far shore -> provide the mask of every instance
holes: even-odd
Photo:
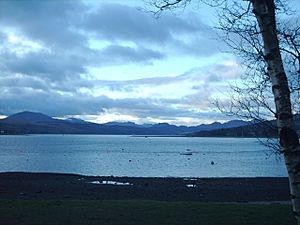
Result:
[[[144,138],[163,137],[161,138],[168,137],[175,137],[173,138],[179,137],[198,138],[243,138],[251,139],[266,138],[271,138],[269,137],[249,136],[193,136],[188,134],[186,135],[144,135],[124,134],[98,134],[76,133],[7,133],[3,134],[0,134],[0,138],[2,136],[22,136],[41,135],[63,135],[61,136],[68,135],[81,135],[86,136],[90,135],[105,136],[122,136],[139,137]],[[270,137],[273,138],[277,138],[275,137]]]
[[[111,176],[107,177],[99,176],[87,176],[72,174],[46,173],[0,172],[0,199],[21,200],[57,200],[61,199],[84,200],[139,200],[180,201],[214,202],[267,203],[289,203],[289,186],[287,178],[260,177],[256,178],[172,178],[118,177]]]

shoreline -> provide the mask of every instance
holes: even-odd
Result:
[[[250,139],[265,138],[269,138],[273,139],[277,137],[267,137],[261,136],[263,137],[257,136],[198,136],[184,135],[178,134],[180,135],[150,135],[144,134],[146,135],[122,134],[107,134],[87,133],[6,133],[4,134],[0,134],[0,138],[2,136],[22,136],[41,135],[57,135],[61,136],[70,135],[75,135],[90,136],[88,135],[95,136],[93,135],[100,136],[120,136],[139,137],[143,138],[164,137],[174,137],[174,138],[178,137],[197,138],[236,138],[241,139],[239,138]]]
[[[0,172],[0,200],[59,200],[66,199],[75,200],[147,200],[170,201],[185,201],[231,203],[247,203],[251,204],[256,203],[286,203],[290,200],[288,178],[286,177],[275,177],[235,178],[231,177],[213,178],[200,178],[188,177],[184,178],[172,177],[125,177],[103,176],[89,176],[73,174],[55,173],[8,172]]]
[[[211,180],[218,179],[278,179],[288,179],[288,176],[258,176],[254,177],[250,176],[240,177],[229,176],[209,177],[204,177],[184,176],[137,176],[117,175],[91,175],[82,173],[62,172],[48,172],[28,171],[23,171],[15,170],[17,171],[12,170],[10,171],[0,171],[0,180],[2,175],[7,174],[21,174],[28,175],[32,174],[49,175],[56,175],[61,176],[59,175],[72,176],[86,177],[93,178],[91,177],[100,178],[109,178],[120,179],[124,178],[135,179],[200,179],[207,179]]]

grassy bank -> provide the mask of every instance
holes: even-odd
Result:
[[[263,225],[291,225],[296,224],[292,215],[291,206],[285,205],[263,205],[229,204],[201,203],[193,202],[171,202],[149,201],[81,201],[65,200],[61,201],[47,200],[0,200],[0,225],[7,225],[97,225],[160,225],[217,225],[254,225],[258,224]]]

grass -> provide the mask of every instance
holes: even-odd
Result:
[[[291,206],[285,205],[260,205],[203,203],[193,202],[171,202],[149,201],[83,201],[63,200],[65,201],[44,200],[40,201],[36,200],[0,200],[0,224],[3,225],[197,225],[258,225],[291,225],[296,224],[292,214]]]

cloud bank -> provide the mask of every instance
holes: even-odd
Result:
[[[156,20],[151,14],[143,12],[132,5],[107,3],[90,4],[84,1],[45,1],[29,0],[27,1],[0,1],[0,112],[6,115],[25,110],[37,111],[59,117],[73,115],[92,118],[101,122],[101,116],[109,119],[109,114],[125,115],[140,121],[168,121],[172,123],[195,123],[223,118],[211,108],[209,102],[217,89],[225,89],[224,81],[236,78],[240,71],[231,56],[216,63],[217,59],[213,60],[214,56],[220,57],[219,48],[223,46],[215,40],[216,32],[202,21],[199,15],[193,13],[181,16],[168,13]],[[151,68],[155,71],[162,71],[166,68],[173,72],[162,74],[143,74],[143,68]],[[113,68],[118,71],[114,79],[110,79],[109,74],[98,72],[103,68]],[[196,60],[210,60],[207,65],[194,65]],[[183,72],[175,71],[174,67],[181,67],[178,62],[182,63]],[[126,68],[130,73],[124,73],[121,68]]]

